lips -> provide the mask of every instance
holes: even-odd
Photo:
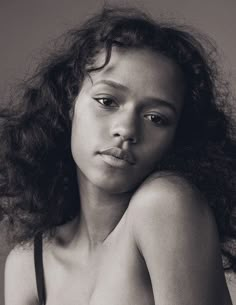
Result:
[[[126,150],[123,150],[119,148],[115,147],[110,147],[112,148],[109,148],[102,150],[99,152],[101,155],[110,156],[126,162],[127,163],[131,165],[134,165],[135,163],[135,159],[132,153]]]

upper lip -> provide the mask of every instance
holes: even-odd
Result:
[[[130,151],[119,149],[121,148],[115,147],[111,147],[100,151],[99,153],[101,154],[108,155],[112,156],[125,161],[133,165],[134,163],[135,165],[135,159],[133,155]]]

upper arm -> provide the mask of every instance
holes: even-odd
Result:
[[[138,247],[146,263],[151,280],[156,304],[165,305],[204,305],[221,304],[220,297],[223,301],[223,292],[225,288],[225,282],[220,252],[217,229],[215,223],[214,218],[211,212],[200,193],[181,178],[160,178],[152,181],[143,186],[137,193],[131,201],[130,210],[132,221],[133,233]]]
[[[34,305],[38,304],[37,300],[36,291],[36,282],[34,274],[34,269],[33,254],[31,249],[14,248],[9,254],[6,261],[5,268],[5,305]]]

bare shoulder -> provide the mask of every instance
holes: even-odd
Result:
[[[138,245],[141,246],[142,240],[147,238],[151,234],[155,234],[156,240],[162,242],[162,240],[167,239],[174,242],[174,240],[184,236],[186,240],[189,239],[193,240],[193,236],[200,239],[208,243],[215,243],[215,246],[218,245],[218,235],[214,217],[212,212],[204,197],[196,187],[192,185],[185,179],[179,176],[169,173],[156,173],[149,177],[144,182],[136,192],[131,200],[127,215],[131,225]]]
[[[158,241],[162,244],[167,242],[175,244],[177,239],[180,244],[181,239],[189,244],[189,252],[194,249],[192,241],[197,245],[201,245],[205,243],[214,248],[219,248],[218,232],[213,214],[206,200],[199,190],[184,178],[171,173],[156,173],[149,177],[140,187],[136,192],[131,200],[127,215],[132,227],[137,243],[142,249],[146,247],[146,243],[142,242],[155,235],[158,247]]]
[[[132,230],[133,237],[141,255],[144,259],[150,275],[157,304],[202,304],[206,305],[215,304],[231,304],[226,284],[221,260],[220,247],[217,228],[213,214],[208,204],[200,191],[183,178],[170,173],[156,173],[148,178],[140,187],[131,199],[129,207],[127,211],[127,219]]]
[[[160,219],[164,216],[171,217],[171,221],[178,221],[184,217],[192,217],[199,220],[207,220],[211,222],[212,214],[208,205],[205,199],[199,190],[184,178],[173,173],[164,172],[162,173],[155,173],[146,179],[133,196],[130,203],[129,212],[130,214],[135,213],[140,213],[145,216],[149,215]]]
[[[9,254],[6,260],[5,269],[5,305],[22,305],[32,305],[37,304],[36,282],[34,268],[33,245],[28,245],[26,246],[16,246]]]

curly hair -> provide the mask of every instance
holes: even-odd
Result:
[[[38,232],[50,232],[57,226],[73,219],[79,212],[79,193],[76,176],[76,172],[70,149],[71,123],[70,113],[85,77],[92,71],[101,69],[106,66],[110,59],[113,46],[123,49],[138,48],[147,48],[164,55],[177,63],[183,72],[186,90],[183,110],[177,131],[172,152],[157,164],[157,170],[171,170],[185,177],[205,195],[215,216],[218,227],[225,270],[236,270],[236,255],[234,249],[236,231],[234,214],[236,202],[236,182],[235,178],[236,166],[236,145],[234,135],[235,130],[227,108],[231,96],[226,82],[221,79],[216,62],[216,49],[208,39],[198,34],[191,28],[170,23],[155,21],[144,13],[134,9],[105,8],[98,14],[92,17],[80,27],[66,33],[60,45],[37,70],[34,76],[24,83],[20,97],[11,109],[2,109],[0,113],[1,127],[0,137],[1,141],[0,164],[0,194],[1,200],[0,213],[13,227],[13,239],[17,242],[25,242],[33,239]],[[96,66],[96,58],[101,51],[105,51],[106,57],[103,66]]]

